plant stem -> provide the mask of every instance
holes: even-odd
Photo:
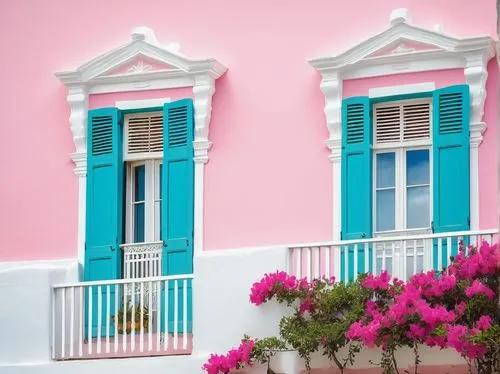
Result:
[[[418,366],[420,362],[419,358],[418,345],[419,344],[415,343],[413,349],[415,357],[415,362],[414,360],[415,367],[414,374],[418,374]]]
[[[395,373],[398,374],[399,374],[399,370],[398,369],[397,364],[394,353],[394,350],[391,350],[391,355],[394,368]]]
[[[333,351],[331,355],[332,357],[334,362],[335,362],[341,373],[342,374],[343,374],[344,370],[344,367],[340,362],[336,356],[334,352]]]

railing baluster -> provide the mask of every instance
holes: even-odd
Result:
[[[155,276],[157,274],[154,274],[155,257],[156,255],[152,253],[150,254],[149,255],[149,272],[148,276],[151,277]]]
[[[167,351],[169,347],[169,339],[168,332],[169,328],[168,324],[169,308],[168,310],[169,304],[168,306],[169,290],[168,285],[169,281],[165,279],[164,283],[165,291],[164,295],[165,295],[164,316],[164,324],[165,328],[164,335],[164,351]]]
[[[417,273],[417,240],[414,240],[413,255],[413,275]],[[423,247],[424,246],[424,242],[422,242]]]
[[[358,275],[358,244],[355,244],[354,247],[354,256],[353,273],[353,278],[355,281]]]
[[[443,253],[442,250],[442,242],[441,238],[436,239],[438,240],[438,271],[441,271],[443,267],[442,258]]]
[[[131,255],[130,253],[130,257],[131,273],[130,278],[136,278],[135,269],[135,255],[133,252]]]
[[[87,340],[88,348],[88,354],[91,355],[92,353],[92,297],[93,299],[92,292],[92,286],[88,286],[88,317],[87,328],[88,342]]]
[[[125,271],[125,277],[126,279],[130,278],[130,274],[129,270],[130,264],[129,255],[128,253],[124,253]]]
[[[377,245],[375,242],[372,247],[372,274],[375,275],[376,275],[377,271]]]
[[[310,283],[312,276],[312,270],[311,263],[312,265],[311,256],[311,248],[309,247],[307,248],[306,249],[306,263],[307,279]]]
[[[183,349],[187,349],[187,321],[188,317],[187,312],[188,307],[187,296],[188,289],[187,286],[187,281],[185,278],[183,281]]]
[[[75,289],[74,287],[70,287],[71,292],[70,295],[70,357],[74,357],[74,327],[75,329],[74,323],[75,317],[74,319],[75,309]]]
[[[144,283],[142,280],[140,283],[140,299],[139,301],[140,309],[140,352],[144,352]]]
[[[173,325],[174,334],[173,349],[176,350],[178,349],[178,317],[179,319],[178,312],[178,291],[179,293],[178,285],[178,281],[177,278],[174,282],[174,327]]]
[[[140,255],[139,255],[141,267],[141,277],[145,277],[148,275],[145,275],[146,269],[146,264],[147,258],[146,254],[142,254]]]
[[[326,246],[325,249],[325,276],[327,279],[330,278],[331,270],[330,258],[331,252],[331,246]]]
[[[122,329],[122,344],[123,352],[127,352],[127,328],[126,330],[127,322],[127,314],[128,304],[127,295],[131,285],[131,283],[126,283],[124,284],[123,285],[123,311],[122,322],[123,320]]]
[[[401,279],[406,280],[408,279],[407,262],[407,241],[404,240],[400,242],[400,246],[402,254],[402,265],[403,269]],[[394,264],[394,259],[393,262]]]
[[[452,238],[453,237],[449,236],[445,239],[447,239],[447,255],[445,267],[446,266],[449,264],[451,255],[452,245]]]
[[[395,250],[396,242],[392,241],[391,244],[391,266],[392,270],[391,273],[393,274],[396,272],[397,266],[395,266]]]
[[[161,337],[161,320],[162,322],[161,310],[162,306],[161,301],[161,282],[157,280],[156,285],[156,311],[157,315],[156,322],[157,327],[156,346],[156,351],[158,352],[160,351]]]
[[[64,288],[62,289],[61,306],[61,327],[62,325],[61,334],[61,358],[65,358],[65,337],[66,333],[65,330],[66,326],[65,315],[66,293],[66,289]]]
[[[97,288],[98,292],[97,297],[97,303],[98,307],[97,314],[97,354],[101,353],[101,341],[102,333],[101,329],[102,323],[102,287],[99,285]]]
[[[84,296],[84,287],[80,285],[79,290],[79,302],[81,303],[81,307],[79,309],[79,339],[79,357],[83,357],[83,342],[84,338],[83,333],[83,326],[84,324],[83,317],[85,309]]]
[[[349,280],[349,248],[348,246],[344,246],[344,278],[345,276],[344,283],[347,284],[348,284]]]
[[[153,328],[152,324],[153,302],[152,303],[153,297],[153,285],[151,281],[149,281],[148,284],[148,298],[149,296],[148,308],[148,351],[152,351],[152,332]]]
[[[51,336],[52,342],[52,358],[55,359],[56,357],[56,296],[58,292],[58,288],[52,288],[51,297],[52,322],[52,332]]]
[[[321,249],[322,248],[318,247],[316,248],[315,249],[316,256],[315,269],[315,278],[320,278],[321,274]]]
[[[369,243],[364,243],[364,273],[368,273],[369,271]]]
[[[297,278],[302,279],[302,250],[301,248],[297,248],[298,255],[297,258],[296,262],[297,272]]]
[[[381,271],[387,270],[386,263],[386,243],[382,243],[382,266]]]
[[[118,334],[119,336],[118,329],[119,307],[118,304],[119,293],[119,289],[117,284],[115,284],[114,287],[115,296],[114,301],[114,311],[115,315],[114,322],[114,353],[118,352],[119,343]]]
[[[106,285],[106,353],[110,353],[110,320],[111,316],[110,303],[110,284]]]
[[[135,350],[135,329],[136,299],[136,283],[132,280],[132,285],[131,290],[132,288],[131,297],[132,306],[131,319],[131,351],[134,352]]]

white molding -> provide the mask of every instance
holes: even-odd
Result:
[[[394,86],[378,87],[369,88],[369,92],[368,96],[371,98],[375,98],[389,96],[404,94],[410,94],[427,92],[435,90],[435,82],[425,82],[423,83],[411,84]]]
[[[147,108],[162,107],[166,103],[171,102],[171,98],[159,98],[157,99],[134,100],[124,101],[115,101],[115,105],[118,109],[125,110],[138,109]]]
[[[333,238],[337,239],[341,228],[341,184],[340,173],[342,85],[345,79],[367,78],[385,75],[462,68],[471,93],[471,129],[470,133],[471,157],[470,185],[471,189],[471,230],[479,228],[479,181],[478,148],[487,125],[482,120],[486,95],[487,63],[493,57],[495,44],[490,36],[478,36],[466,38],[457,38],[443,34],[441,26],[429,31],[410,24],[409,10],[405,9],[396,9],[391,13],[389,28],[365,40],[344,52],[337,55],[308,59],[310,65],[322,75],[322,81],[320,87],[325,97],[325,109],[326,124],[329,134],[326,144],[331,151],[329,158],[333,165]],[[408,87],[402,86],[398,88],[372,88],[370,95],[380,95],[384,92],[389,95],[406,94]],[[405,43],[411,43],[413,48],[408,48]]]
[[[85,201],[87,150],[87,120],[88,98],[89,94],[124,92],[158,89],[168,89],[192,86],[195,112],[195,138],[193,143],[195,155],[195,250],[203,250],[203,180],[204,165],[208,160],[208,151],[211,145],[209,138],[209,127],[211,112],[211,102],[215,89],[215,81],[226,72],[227,68],[214,58],[202,59],[194,59],[180,53],[178,44],[172,43],[165,46],[159,44],[152,30],[146,27],[137,27],[132,30],[130,41],[119,47],[104,53],[74,69],[54,73],[64,84],[68,90],[67,100],[71,111],[69,120],[76,151],[70,156],[75,164],[74,172],[79,178],[78,248],[78,260],[83,265],[85,236]],[[127,109],[137,108],[140,100],[125,102],[117,102],[117,106],[123,105]],[[115,72],[138,58],[140,62],[121,73]],[[155,69],[152,65],[145,63],[142,59],[157,62],[161,68]],[[150,106],[166,99],[158,99],[158,101],[149,100],[143,105]]]

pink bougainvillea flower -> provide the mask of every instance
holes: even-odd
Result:
[[[308,290],[310,287],[309,283],[304,279],[299,280],[294,276],[282,271],[278,271],[270,274],[265,274],[263,278],[259,281],[254,283],[252,286],[250,296],[250,302],[256,305],[260,305],[271,299],[272,297],[281,292],[301,290]]]
[[[476,280],[473,281],[472,285],[468,287],[465,291],[466,296],[470,298],[476,295],[483,295],[487,297],[487,298],[491,300],[495,298],[495,292],[476,279]]]
[[[476,324],[476,328],[480,330],[485,330],[489,329],[492,325],[492,318],[488,315],[484,315],[480,317]]]
[[[245,365],[252,365],[251,353],[255,345],[255,340],[242,340],[241,343],[237,349],[232,349],[225,355],[220,355],[212,354],[202,368],[207,374],[219,374],[221,373],[226,374],[231,372],[232,370],[241,368]]]
[[[389,287],[389,283],[391,279],[391,277],[385,269],[379,276],[375,276],[372,274],[368,274],[361,284],[364,288],[370,289],[374,291],[381,290],[387,290]]]
[[[315,308],[315,307],[311,298],[309,297],[307,297],[300,303],[299,308],[299,312],[300,314],[304,314],[306,312],[314,312]]]

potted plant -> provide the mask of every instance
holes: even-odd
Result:
[[[111,316],[111,319],[114,324],[116,317],[117,321],[117,326],[119,334],[124,334],[125,331],[127,334],[131,333],[133,327],[135,332],[140,332],[142,326],[146,332],[149,326],[149,309],[145,306],[141,305],[141,303],[132,306],[130,301],[128,301],[127,306],[123,305],[122,306],[116,315]],[[134,324],[132,326],[132,319],[134,320]],[[142,312],[142,322],[141,319],[141,310]],[[125,322],[124,319],[124,313],[125,315]]]

